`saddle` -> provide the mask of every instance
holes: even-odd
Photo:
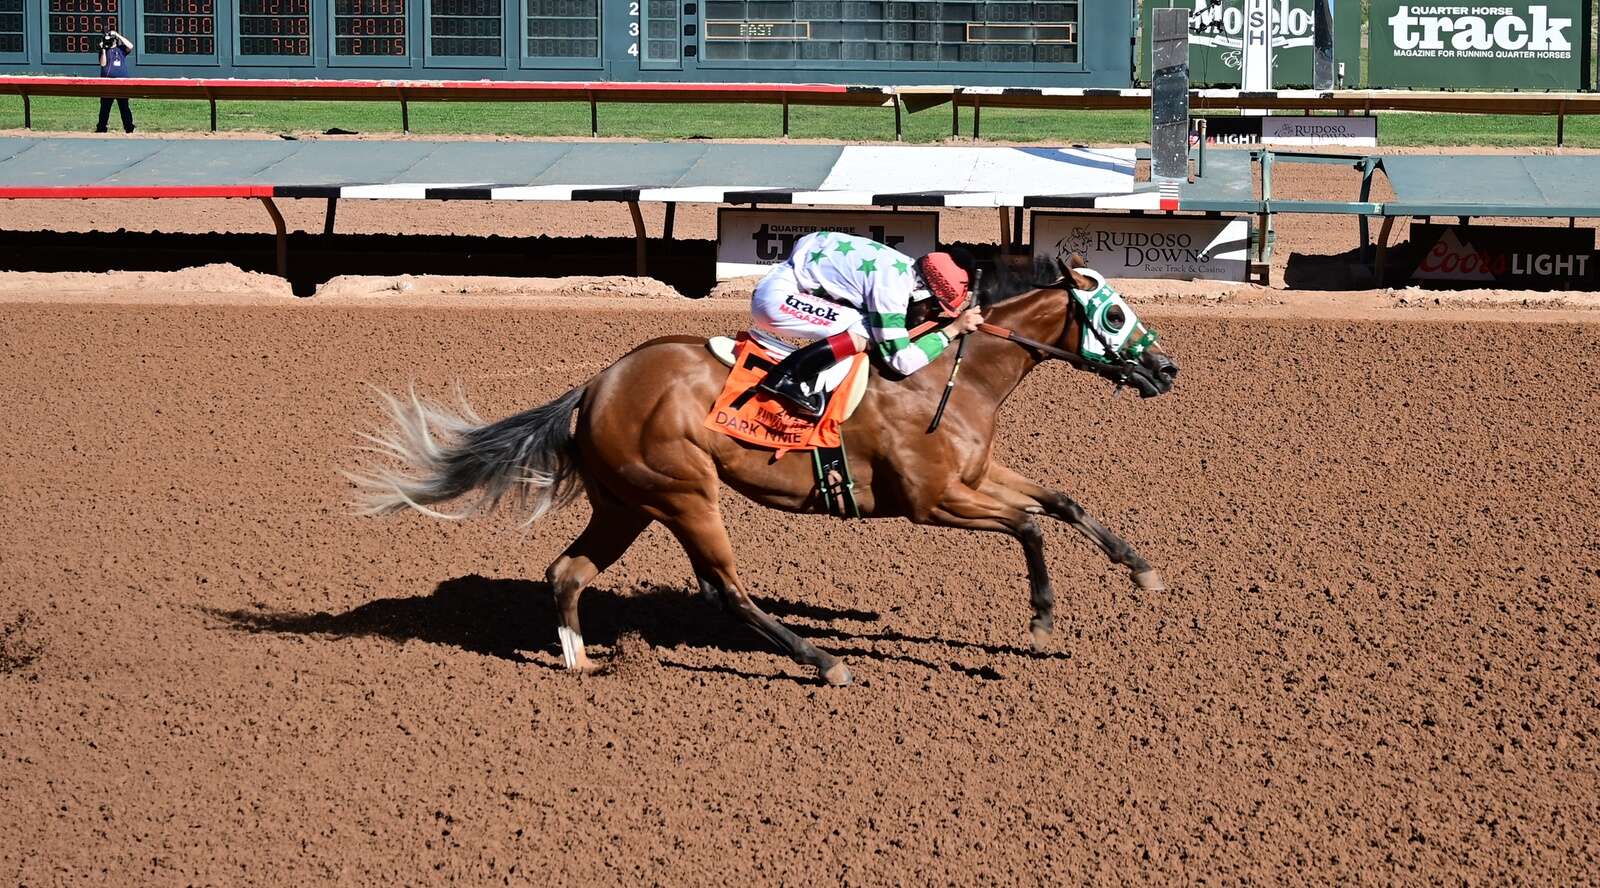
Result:
[[[753,388],[784,355],[742,333],[737,338],[715,337],[708,342],[708,349],[732,370],[704,423],[706,427],[747,443],[776,451],[776,459],[791,451],[813,451],[819,448],[838,448],[842,441],[840,426],[854,413],[865,393],[869,376],[865,355],[856,355],[824,372],[808,387],[826,394],[827,402],[821,418],[816,421],[791,413],[783,402]]]

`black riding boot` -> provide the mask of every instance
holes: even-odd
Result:
[[[758,390],[782,399],[802,415],[811,419],[820,419],[825,407],[825,399],[821,392],[806,394],[801,387],[802,382],[813,380],[820,373],[833,365],[837,360],[828,339],[822,339],[795,350],[779,362],[756,386]]]

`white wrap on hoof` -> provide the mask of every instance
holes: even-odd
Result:
[[[574,670],[578,668],[580,658],[585,650],[582,635],[564,626],[559,626],[558,635],[562,648],[565,665],[568,670]]]

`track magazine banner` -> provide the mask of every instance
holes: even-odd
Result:
[[[1300,146],[1338,146],[1377,147],[1378,117],[1306,116],[1282,116],[1264,117],[1234,116],[1216,116],[1191,119],[1190,144],[1197,145],[1199,138],[1198,121],[1206,120],[1206,143],[1213,146],[1230,146],[1270,144]]]
[[[1039,259],[1077,252],[1083,254],[1090,267],[1108,277],[1199,279],[1242,281],[1247,279],[1250,232],[1248,220],[1235,217],[1114,216],[1109,214],[1033,213],[1033,255]]]
[[[1369,24],[1370,62],[1368,81],[1371,87],[1580,89],[1587,85],[1585,49],[1590,0],[1546,0],[1460,5],[1438,5],[1391,0],[1371,0]]]
[[[1415,224],[1410,227],[1411,244],[1418,261],[1411,279],[1436,284],[1454,284],[1471,287],[1507,285],[1535,289],[1593,289],[1600,280],[1600,266],[1597,262],[1594,229],[1539,227]]]
[[[938,214],[934,212],[880,212],[837,210],[749,209],[721,208],[718,214],[718,237],[716,269],[717,280],[764,274],[768,268],[787,259],[795,242],[806,235],[821,230],[852,234],[872,239],[914,257],[933,251],[938,245]]]

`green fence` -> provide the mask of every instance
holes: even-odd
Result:
[[[1149,38],[1155,8],[1190,8],[1190,81],[1197,86],[1232,87],[1240,86],[1243,27],[1242,0],[1224,0],[1219,10],[1210,8],[1204,0],[1147,0],[1141,12],[1142,49],[1139,62],[1140,79],[1148,82],[1151,68]],[[1284,88],[1312,86],[1313,59],[1313,0],[1273,0],[1277,27],[1272,40],[1274,59],[1274,86]],[[1334,6],[1336,61],[1345,66],[1345,84],[1353,86],[1360,82],[1362,20],[1359,0],[1347,0]]]
[[[1493,4],[1436,5],[1425,0],[1333,0],[1336,58],[1343,71],[1342,86],[1383,88],[1583,90],[1593,87],[1594,10],[1592,0],[1498,0]],[[1242,0],[1225,0],[1214,8],[1208,0],[1146,0],[1141,5],[1141,48],[1138,69],[1140,81],[1149,82],[1150,30],[1154,8],[1190,8],[1190,78],[1198,86],[1239,86],[1243,25]],[[1312,0],[1273,0],[1276,25],[1273,36],[1275,88],[1311,86],[1313,30]]]

